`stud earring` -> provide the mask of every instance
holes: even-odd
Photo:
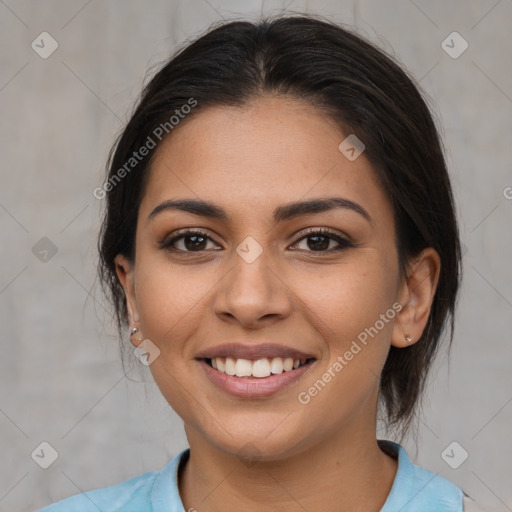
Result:
[[[412,338],[408,335],[407,336],[406,334],[405,339],[407,343],[411,343],[412,342]]]
[[[140,330],[137,328],[132,328],[130,331],[130,338],[131,338]],[[141,335],[140,335],[136,337],[136,341],[141,342],[143,341],[143,339]]]

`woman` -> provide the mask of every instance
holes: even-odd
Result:
[[[121,335],[128,327],[130,339],[169,404],[182,417],[190,447],[172,459],[166,467],[112,487],[73,496],[43,510],[48,511],[275,511],[470,511],[469,497],[452,482],[412,463],[401,444],[375,438],[379,406],[389,428],[406,436],[419,406],[425,382],[447,322],[453,336],[453,316],[460,279],[460,247],[452,192],[438,135],[426,104],[414,84],[392,59],[363,39],[332,23],[304,15],[260,21],[222,23],[177,53],[147,84],[135,111],[111,153],[107,181],[94,195],[105,196],[107,206],[100,238],[100,277],[112,299]]]

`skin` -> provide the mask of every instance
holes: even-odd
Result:
[[[140,328],[139,340],[149,338],[161,351],[149,368],[164,397],[183,420],[192,455],[179,475],[179,489],[185,510],[210,511],[340,511],[379,511],[387,499],[397,470],[397,462],[379,449],[376,440],[376,419],[379,377],[391,346],[407,347],[406,335],[417,341],[427,322],[439,274],[439,255],[431,248],[425,250],[410,265],[406,277],[399,274],[392,207],[364,154],[350,162],[337,148],[345,136],[335,124],[306,103],[291,98],[263,96],[242,107],[210,107],[183,121],[161,145],[152,164],[148,185],[139,209],[135,264],[119,254],[116,260],[118,276],[125,290],[131,326]],[[299,381],[269,397],[249,400],[233,397],[213,386],[194,357],[199,351],[229,342],[251,343],[275,342],[313,354],[319,359]],[[356,336],[377,321],[396,302],[403,308],[306,406],[298,402],[297,395],[314,384],[349,349]],[[273,223],[273,209],[289,202],[335,195],[355,201],[371,215],[372,223],[356,212],[341,208]],[[188,198],[208,200],[224,208],[231,218],[226,222],[176,210],[167,210],[147,220],[155,205],[170,199]],[[198,228],[212,238],[197,251],[189,238],[176,241],[174,252],[159,248],[158,243],[181,228]],[[350,238],[355,246],[341,249],[335,240],[316,252],[314,239],[303,237],[306,228],[325,228]],[[264,250],[256,260],[248,264],[235,250],[248,235],[254,238]],[[246,458],[259,457],[249,464]]]

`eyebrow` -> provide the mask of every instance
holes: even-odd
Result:
[[[373,225],[373,220],[369,213],[359,204],[353,201],[339,197],[328,197],[302,201],[293,202],[277,207],[274,211],[273,218],[275,223],[286,221],[300,216],[324,212],[337,208],[347,209],[357,213],[366,219],[369,223]],[[230,222],[231,218],[223,208],[208,201],[193,199],[180,199],[178,200],[166,200],[155,207],[148,216],[148,222],[160,213],[169,210],[177,210],[212,219]]]

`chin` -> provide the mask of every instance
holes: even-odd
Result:
[[[238,457],[248,465],[258,462],[275,461],[286,459],[300,452],[304,449],[304,440],[303,436],[293,435],[290,431],[283,429],[282,431],[267,429],[267,434],[258,435],[251,431],[241,431],[231,436],[224,431],[221,438],[211,438],[211,444],[215,445],[218,449],[229,455]]]

